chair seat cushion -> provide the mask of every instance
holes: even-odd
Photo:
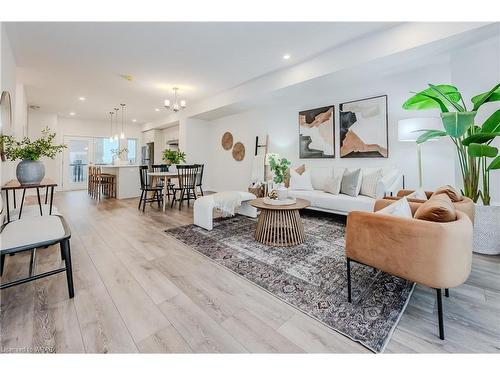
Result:
[[[59,216],[51,215],[41,216],[23,217],[19,220],[8,223],[3,229],[1,233],[1,250],[2,252],[17,248],[30,246],[37,247],[38,244],[50,241],[54,241],[65,238],[65,229],[61,219]]]

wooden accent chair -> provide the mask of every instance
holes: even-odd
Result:
[[[349,214],[347,219],[345,252],[347,260],[347,275],[348,301],[351,302],[351,261],[370,266],[385,272],[435,289],[437,294],[439,326],[439,337],[444,340],[444,331],[442,297],[442,289],[445,289],[445,295],[448,296],[447,289],[461,285],[468,277],[471,271],[473,227],[469,218],[463,211],[456,210],[457,220],[450,222],[435,222],[366,212],[354,211]],[[377,211],[395,202],[389,199],[381,199],[376,201],[374,211]],[[409,202],[413,216],[421,203]]]
[[[196,186],[198,170],[199,169],[198,165],[177,165],[178,177],[178,186],[172,188],[174,193],[171,206],[172,208],[174,206],[175,202],[179,202],[179,210],[181,210],[183,201],[187,200],[189,208],[191,199],[195,200],[197,197],[196,190]],[[179,196],[176,194],[179,193]]]
[[[138,207],[139,210],[142,204],[142,210],[144,213],[146,203],[157,202],[159,208],[163,198],[162,192],[163,188],[162,186],[153,186],[152,180],[148,174],[148,166],[139,166],[140,179],[141,191],[141,195]],[[152,197],[148,197],[148,193],[153,192]]]

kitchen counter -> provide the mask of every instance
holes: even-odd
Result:
[[[139,165],[124,164],[122,165],[102,165],[101,168],[102,173],[107,173],[112,174],[116,176],[116,198],[119,199],[133,198],[141,196],[140,184]]]

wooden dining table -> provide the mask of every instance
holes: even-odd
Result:
[[[158,180],[163,180],[163,211],[167,210],[166,209],[167,193],[167,189],[168,179],[177,178],[178,178],[178,172],[176,171],[171,171],[167,172],[150,172],[146,173],[152,178],[151,182],[152,186],[156,186],[158,182]]]

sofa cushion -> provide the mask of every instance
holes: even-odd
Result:
[[[324,188],[324,192],[329,193],[334,195],[338,195],[340,192],[341,184],[342,180],[342,176],[332,176],[326,180]]]
[[[310,172],[307,170],[305,171],[301,174],[297,173],[294,169],[290,170],[290,189],[295,190],[304,190],[308,191],[313,190],[313,187],[311,183],[311,179]]]
[[[293,168],[289,168],[285,176],[284,181],[285,187],[289,187],[290,181],[290,172]],[[302,175],[305,171],[305,164],[303,164],[293,169],[294,170],[300,175]]]
[[[377,191],[378,183],[382,176],[382,170],[378,169],[369,174],[363,174],[362,179],[360,194],[363,195],[368,196],[372,198],[377,198]]]
[[[307,170],[309,170],[311,174],[311,182],[314,190],[324,190],[326,180],[332,176],[334,168],[330,167],[313,167],[307,166]]]
[[[458,191],[453,187],[449,185],[446,185],[439,188],[435,191],[431,197],[437,195],[441,194],[445,194],[450,198],[452,202],[459,202],[463,200],[464,199],[461,193]]]
[[[361,169],[357,169],[353,171],[345,171],[343,177],[342,176],[341,191],[342,193],[348,195],[355,197],[359,194],[359,192],[361,185],[361,181],[362,177],[361,173]]]
[[[414,217],[415,219],[438,222],[450,222],[456,220],[456,211],[454,206],[449,196],[443,193],[444,194],[440,194],[434,195],[427,201],[421,204],[415,213]]]
[[[411,199],[415,199],[423,201],[425,201],[428,199],[424,189],[423,188],[419,188],[405,197]]]
[[[373,208],[375,203],[375,200],[369,197],[359,195],[355,197],[343,194],[334,195],[320,191],[315,191],[313,199],[312,207],[331,211],[347,213],[353,211],[360,211],[373,212]]]

